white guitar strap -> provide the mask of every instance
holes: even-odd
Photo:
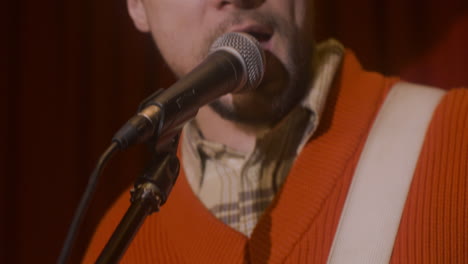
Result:
[[[347,197],[328,260],[328,264],[342,264],[389,263],[395,239],[411,182],[429,123],[435,109],[445,92],[441,90],[429,87],[400,82],[396,84],[389,93],[372,127],[355,172]]]

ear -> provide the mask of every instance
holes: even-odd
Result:
[[[127,0],[127,7],[130,15],[134,23],[135,27],[139,30],[143,32],[148,32],[149,30],[149,24],[147,18],[145,7],[143,3],[144,0]]]

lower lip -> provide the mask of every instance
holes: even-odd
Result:
[[[272,47],[272,38],[271,38],[267,41],[263,41],[259,42],[261,47],[265,50],[268,51],[270,51],[271,53]]]
[[[271,51],[271,44],[268,40],[268,42],[261,42],[260,44],[262,48],[266,51]]]

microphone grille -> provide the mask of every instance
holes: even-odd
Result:
[[[239,91],[243,91],[255,89],[260,83],[262,81],[265,70],[265,55],[258,41],[252,36],[245,33],[234,32],[230,32],[219,37],[212,45],[210,51],[211,52],[222,49],[232,53],[235,52],[238,57],[242,58],[242,61],[245,66],[247,80],[245,87],[241,87]]]

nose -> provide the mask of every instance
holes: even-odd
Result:
[[[249,9],[257,7],[261,5],[265,0],[218,0],[218,7],[221,8],[230,5],[234,6],[238,8],[245,9]]]

